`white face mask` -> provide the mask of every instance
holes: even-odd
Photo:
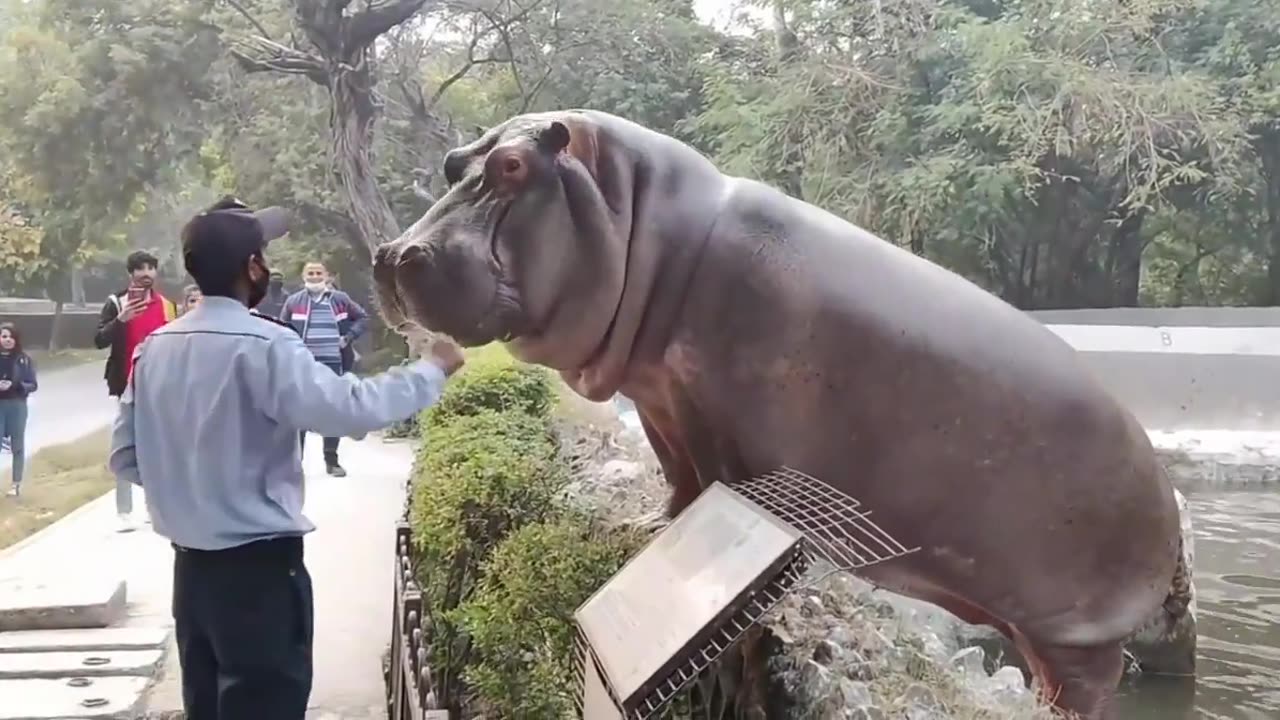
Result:
[[[327,289],[327,284],[323,282],[305,282],[304,286],[307,291],[314,294],[320,293]]]

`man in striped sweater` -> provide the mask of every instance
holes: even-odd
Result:
[[[350,372],[354,363],[354,349],[351,344],[365,331],[368,320],[367,312],[344,292],[330,288],[327,269],[321,261],[310,261],[303,268],[303,289],[289,296],[284,303],[279,319],[293,326],[317,361],[339,374]],[[344,477],[346,472],[338,461],[338,437],[324,437],[323,452],[328,475]],[[299,443],[305,446],[306,431],[302,431]]]

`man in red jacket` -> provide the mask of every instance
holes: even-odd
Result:
[[[125,388],[132,369],[133,354],[138,345],[151,333],[176,317],[177,309],[174,303],[161,295],[155,285],[158,261],[151,253],[139,250],[127,256],[126,266],[130,279],[129,285],[124,291],[110,296],[102,308],[94,345],[101,349],[110,348],[104,374],[110,397],[119,398]],[[116,482],[116,502],[121,532],[129,532],[135,528],[131,518],[133,508],[131,484]]]

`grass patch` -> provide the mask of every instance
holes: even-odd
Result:
[[[0,549],[8,547],[58,520],[77,508],[109,491],[114,485],[114,479],[107,469],[105,461],[109,430],[104,429],[73,441],[44,448],[28,458],[21,498],[0,497]],[[7,467],[3,472],[3,487],[7,491],[12,477]]]
[[[107,355],[107,350],[75,348],[55,351],[41,350],[29,350],[28,353],[32,358],[39,372],[54,370],[95,362],[105,362]]]

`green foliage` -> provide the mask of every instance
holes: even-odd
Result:
[[[442,698],[460,703],[462,676],[471,656],[471,643],[460,614],[484,577],[484,566],[498,545],[519,528],[556,518],[568,469],[551,428],[549,409],[552,390],[545,370],[518,366],[501,349],[480,354],[449,386],[436,407],[446,411],[425,414],[423,440],[412,483],[409,515],[414,531],[419,580],[428,599],[432,629],[430,647]]]
[[[60,287],[72,263],[80,263],[97,248],[122,241],[120,226],[142,211],[141,197],[151,184],[162,180],[200,131],[192,115],[204,69],[216,53],[216,36],[201,22],[202,4],[147,1],[120,3],[113,0],[45,0],[27,3],[9,0],[0,45],[0,154],[5,157],[6,177],[0,179],[41,231],[40,254],[52,288]]]
[[[1280,225],[1247,233],[1249,213],[1235,214],[1234,222],[1195,223],[1204,230],[1195,241],[1164,218],[1175,215],[1222,219],[1220,206],[1253,206],[1252,218],[1267,217],[1256,201],[1280,185],[1257,174],[1267,164],[1266,135],[1257,129],[1275,92],[1274,47],[1276,1],[1228,0],[1089,4],[1088,13],[1063,0],[983,1],[902,0],[891,8],[865,0],[852,3],[787,2],[788,28],[798,47],[791,55],[775,51],[783,33],[761,32],[739,52],[713,61],[702,110],[686,124],[727,170],[772,182],[965,275],[1023,307],[1133,305],[1141,298],[1235,303],[1252,296],[1257,265],[1280,261]],[[1144,273],[1143,262],[1160,254],[1226,270],[1219,292],[1172,291],[1163,285],[1178,276],[1178,265]],[[1274,167],[1280,168],[1280,137],[1277,132]]]
[[[477,573],[478,563],[515,527],[547,517],[554,509],[555,499],[566,478],[547,420],[517,412],[480,411],[473,415],[455,416],[446,422],[428,425],[414,483],[411,516],[420,552],[429,565],[439,567],[448,558],[467,556],[471,561],[455,578],[432,573],[422,579],[426,583],[451,585],[445,596],[468,593]]]
[[[473,415],[486,410],[519,413],[541,418],[547,417],[554,404],[554,392],[544,369],[529,365],[498,362],[477,362],[473,360],[451,380],[448,393],[426,413],[428,427],[444,423],[455,417]]]
[[[450,384],[437,406],[423,416],[423,442],[411,487],[410,515],[417,554],[417,575],[424,590],[430,622],[429,644],[438,694],[447,705],[512,718],[557,718],[571,715],[573,686],[573,611],[627,560],[645,539],[633,531],[609,529],[565,505],[562,492],[570,470],[552,429],[553,386],[546,371],[517,363],[499,344],[468,351],[468,365]]]
[[[481,698],[484,712],[506,718],[566,718],[572,716],[575,686],[573,612],[614,574],[645,541],[638,533],[605,528],[580,515],[569,515],[518,529],[497,547],[484,567],[484,577],[473,598],[458,611],[473,644],[474,658],[466,673],[469,688]]]

